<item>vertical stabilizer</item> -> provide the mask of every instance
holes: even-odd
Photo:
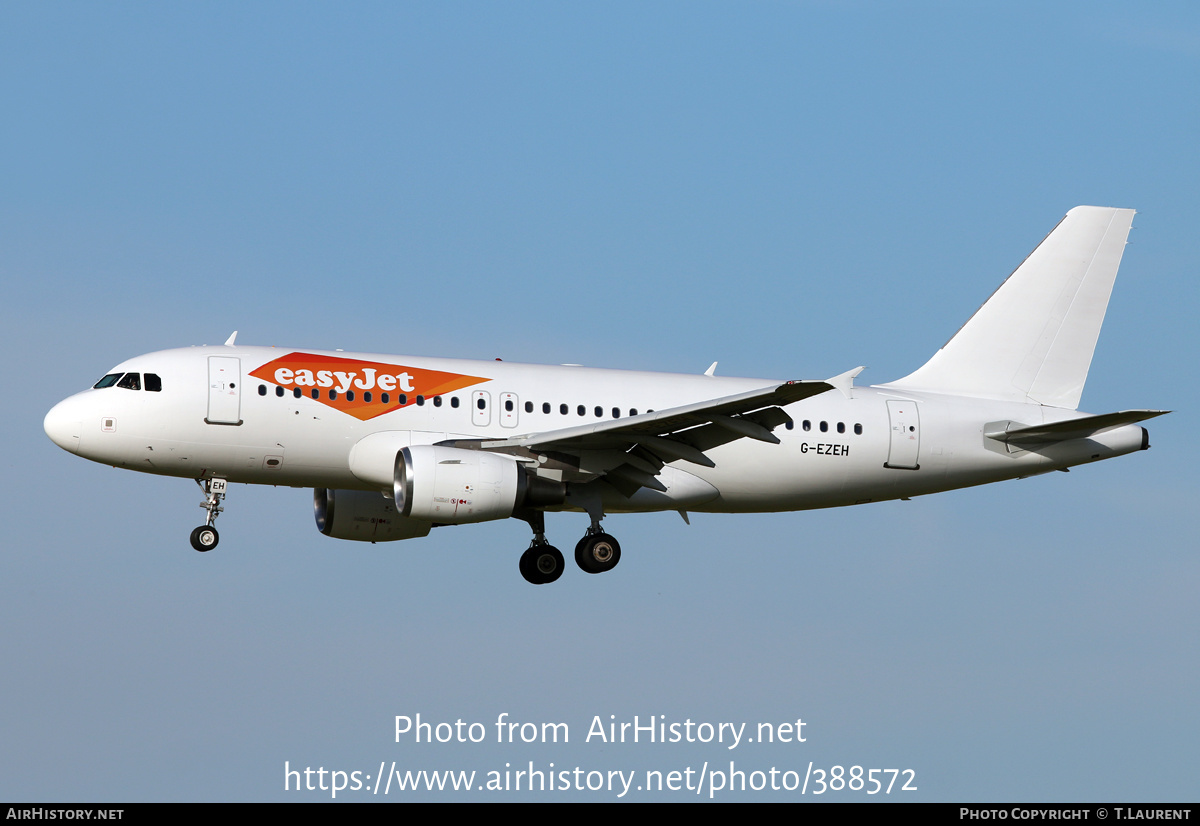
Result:
[[[1084,206],[1073,209],[950,340],[922,367],[888,387],[1033,403],[1069,409],[1077,409],[1135,210]]]

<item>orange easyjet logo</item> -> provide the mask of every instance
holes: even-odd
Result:
[[[290,389],[299,389],[303,395],[364,421],[416,403],[416,397],[431,398],[489,380],[484,378],[386,363],[294,352],[265,364],[250,372],[251,376]]]

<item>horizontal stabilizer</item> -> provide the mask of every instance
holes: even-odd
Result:
[[[1100,432],[1150,419],[1171,412],[1160,410],[1131,410],[1090,416],[1048,424],[1013,427],[1013,423],[1006,423],[1010,429],[991,430],[984,434],[989,438],[1017,446],[1040,445],[1089,437]]]

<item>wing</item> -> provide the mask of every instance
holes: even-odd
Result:
[[[738,394],[623,418],[518,436],[510,439],[452,440],[442,444],[506,453],[528,462],[535,462],[545,470],[562,470],[575,482],[603,476],[625,496],[642,487],[663,491],[667,490],[656,477],[665,464],[680,460],[707,467],[716,467],[706,451],[744,437],[770,443],[780,442],[771,430],[792,420],[781,407],[836,388],[848,393],[853,378],[862,367],[826,381],[792,381]]]

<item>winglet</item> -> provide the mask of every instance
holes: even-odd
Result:
[[[235,341],[238,334],[238,331],[235,330],[224,343],[224,346],[235,346]]]
[[[826,383],[839,390],[847,399],[851,398],[851,390],[853,386],[853,379],[865,369],[865,366],[860,366],[839,375],[825,380]]]
[[[719,362],[714,361],[710,366],[704,373],[704,375],[711,377],[715,375],[715,370]]]

